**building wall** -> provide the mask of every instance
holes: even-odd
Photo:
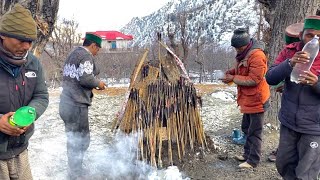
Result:
[[[102,48],[104,48],[108,51],[117,50],[125,50],[129,48],[128,45],[130,41],[126,40],[117,40],[113,41],[103,40],[102,43]]]
[[[116,44],[117,48],[128,48],[128,40],[120,40],[115,42],[117,43]]]

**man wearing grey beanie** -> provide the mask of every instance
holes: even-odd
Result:
[[[243,28],[240,28],[235,30],[233,35],[231,39],[231,46],[235,47],[233,48],[238,48],[248,45],[250,42],[250,36],[247,29]]]
[[[237,102],[240,107],[240,110],[243,115],[241,127],[242,130],[247,139],[244,145],[244,152],[242,155],[236,156],[236,160],[245,161],[239,165],[239,168],[253,168],[257,166],[261,159],[262,134],[264,113],[269,105],[269,100],[270,94],[269,87],[264,77],[267,70],[267,59],[263,51],[264,46],[254,39],[251,39],[248,30],[244,28],[235,29],[231,40],[231,44],[235,49],[237,53],[236,58],[236,66],[226,72],[223,82],[228,84],[232,82],[237,85],[238,94],[237,98]]]

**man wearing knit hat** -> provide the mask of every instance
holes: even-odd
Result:
[[[30,11],[26,9],[17,3],[12,9],[1,17],[0,22],[0,95],[0,180],[7,180],[13,179],[24,180],[31,180],[32,176],[28,159],[28,141],[34,132],[34,124],[21,128],[15,127],[8,123],[8,119],[12,116],[17,109],[23,106],[30,106],[36,109],[37,119],[44,112],[48,105],[48,93],[41,64],[37,58],[28,52],[32,44],[32,41],[36,40],[37,34],[36,24],[31,15]]]
[[[231,44],[235,49],[237,53],[236,58],[236,64],[235,68],[228,70],[223,81],[225,83],[233,82],[237,85],[238,93],[237,101],[243,116],[241,127],[243,132],[247,138],[244,147],[244,152],[242,155],[236,156],[236,160],[245,161],[238,166],[241,168],[251,168],[255,167],[259,164],[261,157],[262,135],[264,113],[269,105],[269,101],[268,101],[270,94],[269,87],[264,77],[267,70],[267,59],[263,51],[264,49],[264,45],[254,39],[251,39],[247,29],[240,28],[235,30],[231,40]]]
[[[303,29],[300,33],[301,42],[292,43],[286,46],[280,53],[273,64],[268,71],[266,75],[267,82],[271,85],[275,85],[284,80],[284,87],[281,102],[281,106],[278,117],[281,123],[280,132],[280,137],[276,161],[277,170],[284,179],[317,179],[320,172],[320,128],[319,124],[320,114],[320,85],[319,81],[320,69],[320,54],[319,52],[313,63],[310,70],[300,75],[300,81],[298,84],[290,81],[290,75],[295,65],[299,63],[304,63],[309,61],[309,57],[307,53],[302,51],[303,46],[312,39],[315,35],[320,36],[320,16],[310,16],[305,19]]]
[[[90,137],[88,117],[88,108],[91,104],[93,96],[92,89],[96,88],[99,90],[105,90],[106,84],[95,77],[99,74],[98,68],[95,63],[94,56],[96,56],[101,46],[102,41],[101,37],[91,33],[87,33],[82,46],[78,47],[72,51],[65,62],[63,72],[63,85],[62,83],[63,90],[60,97],[59,113],[65,124],[65,129],[67,136],[67,152],[69,168],[69,179],[76,179],[85,175],[87,175],[83,168],[83,156],[89,146],[90,141]]]

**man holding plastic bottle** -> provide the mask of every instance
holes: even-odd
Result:
[[[300,40],[299,35],[302,30],[303,30],[304,23],[295,23],[286,27],[285,31],[285,35],[284,40],[285,40],[285,44],[288,45],[295,42],[299,42]],[[279,93],[282,93],[284,86],[284,81],[283,81],[278,84],[274,86],[270,87],[272,88],[275,88],[275,91]],[[272,151],[268,157],[268,161],[273,162],[277,161],[276,160],[277,149],[273,151]]]
[[[48,93],[41,64],[37,58],[27,51],[32,47],[32,43],[37,37],[37,26],[30,12],[19,4],[16,4],[13,8],[1,17],[0,24],[0,115],[0,130],[0,180],[7,180],[13,179],[20,180],[31,180],[32,176],[28,158],[28,141],[34,132],[34,124],[21,128],[13,126],[8,122],[10,117],[17,111],[20,107],[27,106],[36,111],[36,119],[44,112],[48,105]]]
[[[279,113],[279,119],[281,123],[280,132],[280,139],[278,148],[276,165],[279,173],[284,179],[316,179],[320,171],[320,149],[319,145],[320,141],[320,86],[319,78],[320,72],[320,54],[317,55],[312,65],[310,70],[300,75],[298,84],[290,81],[290,75],[294,67],[299,63],[306,63],[310,60],[307,53],[301,51],[304,45],[313,39],[315,35],[320,36],[320,16],[310,16],[305,19],[303,31],[300,34],[301,41],[287,45],[280,53],[273,64],[268,71],[266,75],[267,82],[271,85],[276,85],[284,80],[284,87],[282,95],[281,106]]]

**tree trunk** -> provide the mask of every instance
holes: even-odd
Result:
[[[36,22],[38,27],[38,38],[33,44],[32,50],[35,55],[39,57],[43,51],[45,46],[49,39],[53,31],[55,22],[56,22],[59,5],[59,0],[0,0],[0,15],[4,15],[3,14],[11,9],[15,3],[19,3],[31,11],[32,15]]]
[[[284,39],[284,31],[287,26],[291,24],[303,21],[306,16],[311,15],[315,15],[319,4],[320,4],[320,0],[258,0],[268,9],[265,13],[266,20],[269,22],[271,31],[265,35],[270,37],[264,38],[267,43],[267,53],[269,60],[269,65],[273,64],[275,59],[285,44]],[[279,93],[272,91],[271,96],[271,109],[268,111],[266,119],[269,122],[273,124],[277,124],[279,118],[277,118],[280,106],[280,97]]]

